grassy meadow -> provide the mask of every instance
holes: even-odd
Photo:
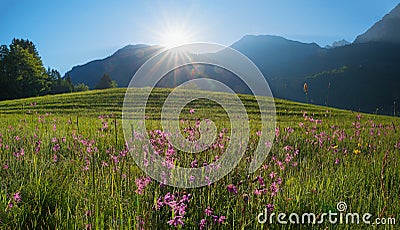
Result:
[[[248,166],[259,137],[257,132],[260,124],[258,108],[254,96],[239,95],[246,107],[251,127],[250,139],[245,156],[236,168],[220,181],[201,188],[187,189],[170,187],[153,180],[137,167],[126,147],[121,122],[125,89],[110,89],[6,101],[0,101],[0,229],[228,229],[350,229],[381,228],[394,229],[400,227],[400,118],[366,114],[292,102],[276,99],[277,125],[272,149],[262,167],[252,174],[248,174]],[[213,162],[221,156],[229,140],[229,118],[218,104],[205,100],[198,100],[187,104],[181,115],[182,132],[197,131],[196,122],[205,118],[213,120],[217,125],[219,135],[211,149],[197,156],[188,156],[177,151],[165,155],[174,164],[183,164],[187,167],[199,167]],[[372,214],[371,222],[378,218],[396,218],[395,225],[332,224],[327,221],[320,224],[280,224],[258,223],[257,216],[267,208],[270,213],[315,213],[319,221],[322,213],[337,212],[337,202],[345,202],[347,206],[346,212]],[[150,137],[161,151],[169,148],[160,126],[159,119],[163,101],[169,95],[170,89],[155,89],[150,98],[146,112],[146,126]]]

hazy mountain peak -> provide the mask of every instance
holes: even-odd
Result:
[[[386,17],[394,19],[399,19],[400,17],[400,4],[398,4],[390,13],[386,15]]]
[[[384,16],[381,20],[376,23],[369,29],[365,33],[360,35],[355,39],[354,43],[382,42],[391,43],[400,43],[400,3],[388,14]]]
[[[348,45],[352,44],[351,43],[344,39],[341,39],[343,40],[333,42],[331,45],[324,46],[326,47],[324,48],[329,48],[327,49],[333,48],[340,47]]]
[[[274,44],[277,45],[292,43],[290,44],[295,44],[310,45],[320,47],[315,43],[305,43],[288,39],[281,36],[273,35],[245,35],[238,41],[231,45],[231,47],[241,46],[239,45],[246,43],[246,44],[256,42],[254,43],[268,45]]]

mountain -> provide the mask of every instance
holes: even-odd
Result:
[[[376,112],[376,108],[381,113],[390,114],[393,110],[393,102],[400,100],[400,50],[400,44],[382,43],[374,42],[348,45],[329,49],[324,49],[314,45],[301,43],[268,36],[252,36],[243,38],[232,46],[248,57],[258,66],[265,76],[275,97],[283,98],[295,101],[307,102],[303,87],[304,83],[308,83],[308,102],[321,105],[326,105],[341,108],[367,112]]]
[[[298,60],[302,60],[316,54],[323,52],[323,49],[315,43],[311,43],[307,44],[296,41],[289,40],[282,37],[270,35],[260,35],[256,36],[250,35],[246,35],[241,39],[230,46],[230,47],[235,49],[247,56],[258,66],[261,71],[267,78],[271,78],[294,77],[302,74],[302,67]]]
[[[164,47],[156,46],[150,46],[141,44],[139,45],[129,45],[124,47],[105,59],[97,60],[92,61],[80,66],[76,66],[67,72],[65,76],[69,75],[74,83],[83,83],[87,85],[91,88],[95,86],[104,73],[111,75],[111,78],[117,82],[118,86],[125,87],[129,84],[131,78],[141,65],[152,56],[161,51]]]
[[[396,43],[400,43],[400,3],[388,14],[384,16],[381,20],[376,23],[369,29],[363,34],[358,36],[353,43],[381,42]]]
[[[343,46],[350,45],[351,43],[344,39],[341,39],[343,40],[333,42],[331,45],[328,45],[324,47],[329,49],[331,48],[335,48]]]
[[[400,42],[394,38],[399,36],[398,24],[400,7],[398,6],[379,22],[374,25],[365,34],[358,36],[355,42],[351,44],[341,41],[334,43],[335,47],[323,48],[314,43],[304,43],[270,35],[247,35],[230,46],[241,52],[254,62],[267,79],[274,96],[295,101],[305,102],[365,112],[377,112],[381,114],[393,114],[395,101],[400,102]],[[93,88],[104,73],[108,73],[121,87],[126,87],[134,74],[143,63],[162,49],[160,46],[130,45],[119,50],[105,59],[93,61],[81,66],[77,66],[67,73],[74,83],[84,83]],[[189,65],[170,72],[157,85],[161,87],[173,87],[193,78],[206,77],[212,76],[215,80],[221,81],[239,93],[251,93],[245,84],[233,74],[228,71],[218,71],[212,66],[199,67],[194,65]],[[308,84],[308,97],[304,94],[303,87],[304,83]],[[377,39],[377,33],[382,35]]]

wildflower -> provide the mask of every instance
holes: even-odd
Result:
[[[257,179],[260,185],[261,186],[265,186],[264,180],[263,177],[259,176],[258,175]]]
[[[137,188],[136,193],[142,195],[143,193],[143,191],[147,185],[151,182],[151,178],[149,177],[140,177],[142,178],[137,178],[135,181]],[[126,175],[125,176],[126,178]]]
[[[92,214],[91,210],[87,210],[85,213],[86,216],[91,216]]]
[[[276,174],[276,172],[271,172],[269,175],[271,179],[275,178]]]
[[[159,197],[156,202],[155,207],[156,210],[160,210],[160,208],[164,206],[164,202],[162,201],[162,197]]]
[[[101,130],[103,131],[108,129],[109,125],[108,127],[108,122],[102,122],[102,126]]]
[[[194,114],[195,111],[192,107],[189,111],[190,114]]]
[[[191,162],[191,167],[193,168],[197,168],[198,167],[198,163],[196,159],[195,160]]]
[[[207,224],[207,220],[205,219],[201,219],[199,225],[199,226],[201,230],[205,228]]]
[[[183,195],[180,201],[182,203],[188,203],[192,195],[190,194],[186,194],[184,195]]]
[[[237,194],[237,189],[235,185],[231,184],[227,186],[228,193],[229,192],[233,192],[231,193]]]
[[[61,145],[57,144],[51,149],[55,152],[58,152],[60,150],[60,146]]]
[[[337,158],[336,157],[335,164],[339,164],[340,160]]]
[[[219,225],[220,224],[224,223],[227,218],[224,216],[220,216],[218,220]]]
[[[4,164],[3,167],[4,170],[6,170],[10,167],[6,164]]]
[[[275,136],[278,137],[280,133],[279,128],[280,127],[276,127],[275,130]]]
[[[293,147],[288,145],[289,146],[285,146],[284,149],[286,151],[292,151],[293,149]]]
[[[213,213],[213,209],[212,208],[208,206],[205,210],[204,212],[207,216],[211,216]]]
[[[291,133],[295,132],[294,131],[294,129],[290,127],[286,127],[288,128],[285,128],[285,131],[290,134]]]
[[[17,192],[13,194],[13,200],[18,203],[22,201],[21,194],[20,196],[20,192]]]
[[[110,157],[113,161],[116,165],[119,161],[117,156],[111,155],[110,156]]]
[[[144,221],[142,217],[140,216],[136,216],[137,222],[137,228],[136,229],[144,230],[144,226],[143,228],[144,224]]]
[[[264,189],[260,190],[261,189],[255,189],[253,192],[254,195],[261,195],[265,190]]]
[[[36,146],[37,144],[35,151],[37,153],[41,152],[40,151],[41,146],[42,142],[41,140],[40,140],[36,142]]]
[[[268,213],[272,213],[274,210],[274,205],[270,203],[269,202],[266,206],[267,210]]]
[[[19,152],[15,152],[14,155],[15,156],[18,158],[22,156],[24,156],[24,150],[22,147],[21,150]]]
[[[276,196],[276,195],[278,191],[278,187],[276,182],[273,182],[270,187],[271,195],[272,196]]]
[[[53,161],[56,162],[58,161],[58,157],[55,153],[53,156]]]
[[[179,203],[177,204],[179,205],[175,205],[175,207],[173,209],[175,212],[182,216],[184,216],[186,213],[186,209],[187,205],[185,203],[181,202]]]
[[[355,155],[356,153],[357,155],[361,153],[361,151],[357,149],[356,149],[353,151]]]
[[[167,223],[170,225],[176,226],[181,225],[183,226],[184,224],[183,219],[182,221],[183,216],[175,216],[174,219],[168,221]]]
[[[174,200],[175,198],[175,196],[173,194],[169,193],[167,193],[164,197],[164,203],[166,204]]]
[[[285,169],[285,165],[284,167],[283,162],[279,161],[278,161],[275,163],[279,166],[280,170],[284,170]]]
[[[288,163],[293,159],[293,156],[289,154],[286,154],[285,162]]]

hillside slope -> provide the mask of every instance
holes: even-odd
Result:
[[[398,4],[391,12],[384,16],[381,20],[377,22],[370,28],[364,33],[360,35],[355,39],[354,43],[380,42],[391,43],[400,43],[400,4]]]
[[[122,108],[126,90],[127,89],[121,88],[115,89],[95,90],[84,92],[73,93],[53,95],[4,101],[0,101],[0,114],[8,115],[15,114],[35,114],[42,115],[46,113],[58,114],[68,116],[72,118],[81,117],[96,117],[100,114],[113,114],[120,118],[122,114]],[[303,113],[313,114],[317,117],[325,117],[328,110],[331,118],[337,120],[342,120],[354,117],[355,112],[327,107],[301,103],[285,100],[275,98],[276,112],[278,122],[292,122],[295,120],[303,120]],[[146,110],[151,114],[155,114],[159,115],[164,101],[171,91],[171,89],[165,88],[155,88],[152,93],[148,101]],[[245,105],[249,115],[249,118],[258,119],[258,115],[259,111],[255,97],[251,95],[243,94],[238,96]],[[196,107],[198,111],[203,112],[207,111],[213,113],[212,117],[219,117],[215,115],[224,113],[224,111],[220,106],[207,100],[196,101]],[[394,117],[378,116],[382,119],[392,120]],[[230,94],[222,93],[222,99],[225,97],[230,97]],[[159,117],[150,117],[150,119],[159,119]],[[367,115],[372,117],[377,115]],[[209,94],[214,92],[205,92]]]
[[[143,63],[162,49],[163,48],[158,46],[138,45],[128,45],[115,52],[114,54],[106,58],[92,61],[80,66],[76,66],[67,72],[65,76],[69,75],[74,83],[83,83],[92,88],[96,85],[103,74],[107,73],[117,82],[118,86],[125,87],[128,85],[131,78]]]

